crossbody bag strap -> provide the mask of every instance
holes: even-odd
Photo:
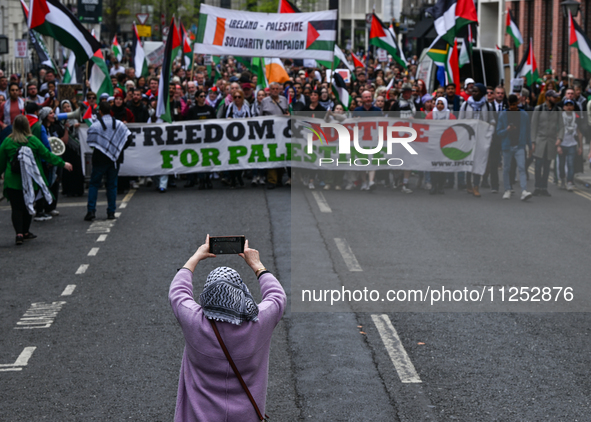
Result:
[[[218,330],[214,320],[209,319],[215,334],[220,345],[224,353],[234,372],[252,404],[257,414],[260,421],[265,421],[268,416],[263,417],[254,399],[242,377],[239,372],[230,355],[224,343]]]

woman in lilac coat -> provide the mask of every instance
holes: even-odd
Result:
[[[197,303],[193,298],[192,278],[196,266],[203,259],[216,257],[209,250],[209,234],[205,242],[178,272],[170,286],[169,299],[174,313],[181,326],[186,341],[181,366],[175,416],[175,421],[224,422],[252,422],[260,420],[253,406],[232,369],[217,339],[209,320],[215,320],[222,339],[261,412],[264,416],[268,378],[268,364],[272,332],[282,317],[286,303],[286,295],[278,280],[261,264],[258,251],[249,248],[247,239],[243,255],[239,254],[253,270],[259,281],[263,300],[257,305],[237,271],[227,267],[218,267],[210,273]]]

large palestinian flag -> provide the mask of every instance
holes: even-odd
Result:
[[[434,17],[434,25],[438,35],[450,44],[453,44],[455,38],[458,31],[465,26],[472,22],[478,23],[477,11],[473,0],[438,0],[437,3],[426,11],[429,14]]]
[[[136,73],[136,77],[144,76],[145,78],[148,74],[148,66],[144,50],[141,44],[140,39],[135,23],[132,25],[135,35],[132,40],[132,46],[131,50],[132,54],[132,62],[134,66]]]
[[[74,52],[77,64],[81,66],[93,57],[95,52],[101,48],[100,44],[83,26],[70,11],[57,0],[31,0],[28,22],[29,29],[33,29],[40,33],[58,40],[60,44]]]
[[[530,37],[530,41],[527,49],[516,71],[516,77],[526,77],[527,85],[532,85],[539,77],[537,66],[537,64],[533,53],[532,40]]]
[[[508,8],[506,12],[506,32],[513,38],[515,46],[517,48],[523,43],[523,39],[522,35],[517,26],[509,8]]]
[[[369,38],[369,44],[374,45],[387,51],[391,55],[393,59],[405,68],[406,68],[406,62],[403,53],[399,47],[394,35],[386,28],[384,26],[382,22],[375,13],[373,13]]]
[[[569,45],[578,49],[580,65],[587,71],[591,73],[591,42],[580,26],[573,18],[569,10]]]
[[[164,121],[171,123],[172,119],[170,108],[169,87],[172,74],[172,68],[173,62],[177,55],[181,46],[181,39],[173,17],[171,22],[165,47],[163,64],[159,83],[157,103],[156,113],[156,117],[160,118]]]

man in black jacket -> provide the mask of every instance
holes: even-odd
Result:
[[[134,123],[144,123],[148,122],[149,118],[149,113],[148,109],[142,100],[142,91],[138,88],[134,88],[132,100],[127,103],[127,107],[133,114],[135,119]]]

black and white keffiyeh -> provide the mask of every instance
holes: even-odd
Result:
[[[258,321],[258,307],[246,285],[242,280],[238,272],[228,267],[218,267],[208,275],[203,291],[199,297],[199,302],[203,309],[204,314],[207,318],[239,325],[245,321]]]
[[[39,196],[43,195],[49,205],[52,203],[53,199],[49,190],[38,168],[33,152],[30,147],[24,146],[19,148],[18,159],[20,162],[20,167],[22,182],[24,202],[30,215],[35,215],[34,202],[36,200],[33,181],[39,185],[41,191]]]
[[[125,124],[119,121],[114,120],[113,117],[106,115],[101,119],[92,124],[88,130],[87,141],[88,146],[96,148],[108,157],[114,162],[117,161],[126,143],[128,138],[131,133]]]

